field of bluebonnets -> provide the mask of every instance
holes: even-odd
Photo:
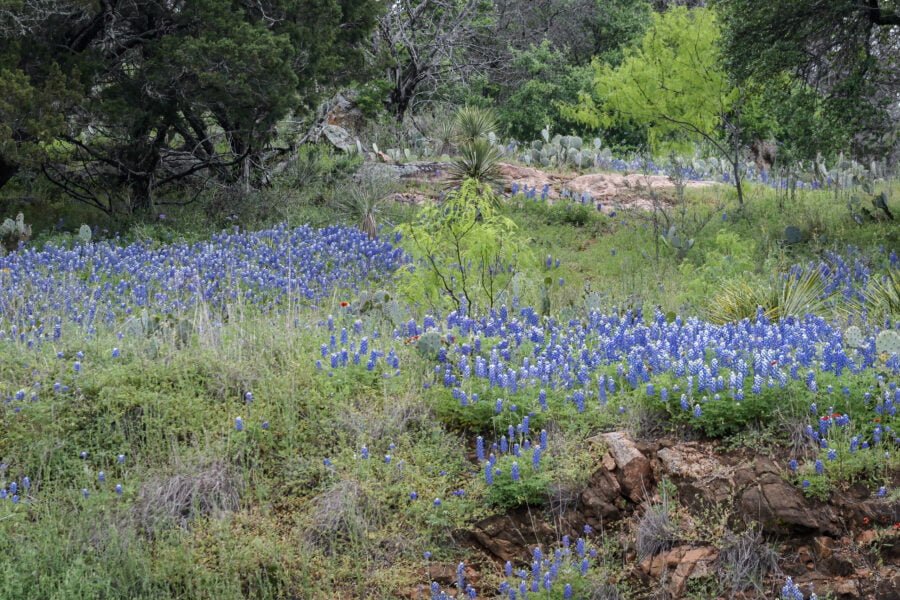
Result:
[[[527,241],[528,255],[492,307],[438,304],[404,290],[403,278],[428,268],[401,233],[416,211],[398,212],[399,230],[384,224],[374,239],[353,226],[276,226],[255,231],[236,226],[195,242],[160,241],[184,238],[174,226],[158,225],[155,236],[87,242],[64,236],[22,247],[0,259],[0,578],[5,598],[332,598],[354,597],[585,598],[613,582],[620,597],[642,597],[646,590],[627,579],[614,538],[585,526],[579,537],[561,531],[555,547],[535,545],[531,560],[495,566],[466,543],[460,532],[486,516],[525,506],[540,510],[562,488],[583,485],[594,469],[598,432],[624,429],[722,440],[734,447],[774,455],[790,480],[808,496],[823,499],[861,481],[874,497],[897,501],[900,387],[896,296],[900,243],[890,222],[856,226],[829,191],[803,191],[795,200],[798,211],[816,212],[820,235],[799,245],[785,245],[780,235],[788,221],[771,189],[760,185],[753,204],[709,221],[690,256],[678,261],[670,247],[653,257],[654,230],[641,211],[597,212],[575,199],[549,204],[530,193],[509,195],[498,210]],[[726,309],[740,293],[735,279],[780,290],[774,306]],[[709,189],[691,195],[692,211],[711,205]],[[790,599],[804,595],[789,580],[781,593]]]

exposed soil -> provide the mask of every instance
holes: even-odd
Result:
[[[500,177],[504,191],[510,193],[515,185],[519,191],[535,189],[538,197],[542,196],[543,189],[547,186],[546,200],[552,202],[561,199],[567,192],[573,199],[590,198],[599,209],[608,212],[624,208],[652,210],[653,206],[652,194],[656,193],[664,201],[671,197],[676,187],[666,176],[654,175],[611,173],[598,173],[582,175],[575,173],[554,173],[531,167],[500,163]],[[413,163],[382,165],[392,170],[403,180],[429,184],[440,183],[446,180],[446,164],[438,162]],[[398,200],[408,202],[423,202],[429,197],[423,193],[409,194],[396,194]],[[686,188],[701,188],[717,185],[708,181],[686,181]]]
[[[599,534],[619,537],[629,577],[652,597],[684,598],[693,580],[721,576],[721,540],[707,539],[687,531],[682,540],[674,540],[670,547],[640,560],[634,548],[635,527],[648,505],[661,501],[656,491],[659,482],[665,479],[677,488],[677,498],[687,524],[709,518],[711,511],[726,512],[730,528],[737,532],[752,525],[758,527],[778,555],[778,565],[761,588],[737,592],[733,598],[775,598],[787,574],[804,587],[813,583],[818,596],[846,599],[900,600],[900,503],[877,499],[861,484],[833,494],[827,503],[810,499],[784,477],[784,467],[765,457],[722,451],[713,444],[671,441],[635,442],[624,432],[613,432],[597,438],[607,449],[597,460],[595,472],[584,489],[564,492],[551,506],[522,508],[484,519],[467,533],[474,544],[499,564],[509,561],[525,564],[534,545],[549,547],[564,533],[576,537],[587,524]]]

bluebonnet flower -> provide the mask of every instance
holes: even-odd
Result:
[[[519,467],[517,462],[513,462],[511,469],[511,477],[513,481],[518,482],[520,479]]]
[[[815,471],[818,475],[822,475],[823,474],[825,469],[824,464],[820,459],[815,460],[814,468],[815,466]]]
[[[244,427],[244,425],[242,417],[238,416],[237,418],[236,416],[234,423],[234,427],[237,432],[239,432],[243,431]]]

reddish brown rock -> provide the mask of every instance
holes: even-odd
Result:
[[[626,496],[634,502],[639,502],[644,498],[646,491],[652,491],[653,487],[650,462],[647,457],[642,454],[628,435],[622,432],[613,432],[600,435],[616,464],[618,481]]]
[[[830,535],[837,535],[840,531],[833,510],[826,506],[815,506],[809,503],[798,489],[780,477],[771,473],[765,473],[741,492],[739,504],[745,518],[760,523],[767,532],[783,534],[790,531],[804,530],[813,532],[817,531]]]
[[[682,596],[690,579],[700,578],[713,574],[718,553],[715,548],[708,546],[694,548],[687,546],[679,546],[661,554],[645,558],[639,566],[640,572],[651,580],[656,581],[667,581],[667,592],[676,598]]]
[[[507,514],[489,517],[479,522],[472,528],[471,533],[482,547],[491,554],[502,561],[515,560],[522,556],[527,555],[529,548],[535,545],[539,540],[555,540],[557,536],[554,527],[550,524],[529,514],[527,510],[519,509]]]

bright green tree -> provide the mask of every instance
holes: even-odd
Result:
[[[493,308],[507,290],[526,251],[517,238],[515,223],[498,212],[496,199],[489,187],[471,179],[464,181],[459,189],[451,191],[444,202],[423,207],[414,222],[398,227],[408,251],[414,259],[400,274],[400,289],[413,302],[437,309],[450,307],[456,310],[466,309],[471,315],[480,310]]]
[[[653,16],[651,25],[638,44],[625,50],[623,61],[616,67],[595,60],[592,95],[582,94],[579,103],[564,112],[593,127],[633,126],[642,127],[646,132],[648,147],[656,154],[691,150],[697,142],[707,143],[730,162],[739,201],[743,202],[741,179],[741,158],[743,150],[741,110],[744,99],[741,90],[734,87],[722,66],[721,35],[715,12],[705,8],[689,9],[681,6]]]

